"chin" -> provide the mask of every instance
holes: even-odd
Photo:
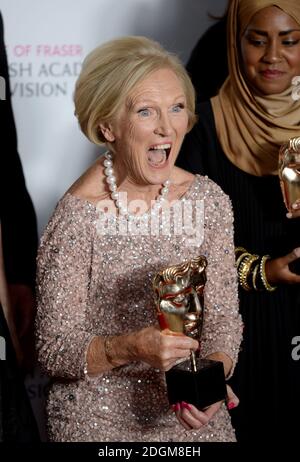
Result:
[[[256,88],[257,92],[258,91],[264,95],[268,96],[273,95],[280,94],[287,90],[287,89],[291,87],[291,82],[284,82],[286,83],[280,82],[267,82],[263,81],[265,82],[260,82],[253,86]]]

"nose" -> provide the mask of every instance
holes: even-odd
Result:
[[[172,131],[172,127],[169,115],[167,114],[160,114],[159,118],[157,120],[157,124],[155,128],[155,133],[165,137],[170,135]]]
[[[270,64],[280,62],[282,59],[281,48],[280,44],[274,41],[275,42],[270,43],[266,49],[266,51],[263,58],[263,61]]]

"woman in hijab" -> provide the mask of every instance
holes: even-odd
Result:
[[[300,278],[299,273],[300,241],[300,201],[294,204],[292,210],[287,214],[283,203],[278,174],[278,155],[280,146],[291,138],[300,136],[300,102],[297,98],[297,88],[292,84],[300,74],[300,0],[269,1],[265,0],[232,0],[228,14],[228,41],[229,75],[217,96],[198,106],[199,121],[186,138],[178,160],[178,165],[195,173],[206,174],[222,187],[232,200],[235,220],[235,241],[240,294],[240,309],[244,323],[244,338],[237,367],[231,383],[240,400],[239,408],[232,410],[232,418],[238,441],[246,442],[278,438],[291,441],[295,438],[300,406],[299,394],[300,384],[300,367],[295,350],[300,333]]]

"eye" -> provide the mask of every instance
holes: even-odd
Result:
[[[149,108],[142,108],[137,111],[138,112],[138,116],[139,115],[142,117],[147,117],[151,115],[151,112]]]
[[[300,42],[300,40],[286,40],[282,41],[282,43],[283,45],[288,47],[296,45]]]
[[[183,103],[178,103],[180,104],[177,104],[173,106],[172,107],[172,112],[178,113],[182,111],[184,108],[185,107]]]
[[[261,47],[266,45],[266,41],[252,38],[248,38],[249,43],[254,46],[257,47]]]

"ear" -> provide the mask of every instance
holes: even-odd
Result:
[[[106,141],[111,142],[115,141],[115,137],[111,124],[107,123],[103,123],[105,124],[99,124],[99,129],[106,140]]]

